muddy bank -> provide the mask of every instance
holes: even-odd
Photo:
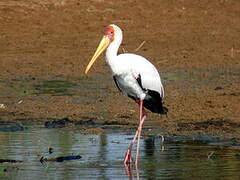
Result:
[[[143,41],[147,41],[137,53],[144,56],[153,62],[161,73],[166,93],[165,104],[170,110],[168,117],[148,113],[147,125],[154,127],[164,134],[191,134],[206,133],[214,136],[235,137],[240,138],[240,121],[239,117],[240,111],[240,66],[239,62],[240,56],[240,16],[240,1],[195,1],[191,0],[183,1],[146,1],[137,2],[133,0],[125,1],[106,1],[102,0],[82,1],[73,0],[69,1],[9,1],[0,3],[0,31],[0,121],[49,121],[49,119],[58,119],[68,118],[73,121],[93,119],[97,122],[113,121],[135,125],[137,120],[137,105],[117,91],[104,61],[99,61],[88,76],[84,75],[83,71],[94,51],[102,35],[103,29],[107,24],[114,23],[119,25],[124,31],[124,40],[122,45],[127,51],[133,52]]]

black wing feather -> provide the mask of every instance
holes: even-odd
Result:
[[[144,89],[142,85],[141,75],[139,74],[136,80],[137,80],[138,83],[140,87],[144,90]]]
[[[121,93],[122,91],[119,86],[117,81],[117,77],[115,76],[113,76],[114,81],[116,86]]]
[[[137,81],[139,85],[146,94],[146,96],[144,100],[143,101],[143,106],[147,109],[154,113],[163,114],[167,114],[168,110],[167,108],[163,106],[162,99],[159,93],[159,92],[152,90],[148,89],[144,89],[142,85],[141,75],[139,74],[135,81]],[[122,92],[118,84],[117,75],[113,76],[114,81],[116,85],[120,92]],[[134,100],[138,100],[137,98],[128,94],[128,98],[129,97]]]
[[[167,114],[168,110],[167,108],[163,106],[162,102],[163,102],[161,97],[159,93],[159,92],[152,90],[143,88],[142,84],[141,75],[139,74],[136,80],[138,80],[137,81],[139,85],[146,94],[146,96],[143,102],[144,107],[151,111],[152,112],[160,114]]]

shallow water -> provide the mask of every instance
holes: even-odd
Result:
[[[240,164],[239,147],[228,146],[224,143],[220,142],[215,145],[209,145],[215,141],[207,141],[200,142],[181,140],[182,138],[166,137],[164,142],[158,137],[144,137],[141,141],[140,160],[138,169],[134,168],[130,171],[131,177],[126,173],[122,163],[123,156],[131,140],[132,135],[116,133],[97,135],[84,135],[72,130],[59,128],[53,129],[49,129],[39,126],[30,126],[26,129],[22,131],[10,132],[0,132],[0,159],[5,159],[22,160],[22,163],[0,163],[0,179],[96,179],[159,179],[171,179],[176,178],[187,179],[194,178],[219,179],[224,178],[237,179],[240,175]],[[68,156],[70,155],[81,155],[82,159],[60,162],[50,162],[40,163],[40,157],[49,158],[61,156]],[[49,154],[49,148],[53,148],[53,153]]]

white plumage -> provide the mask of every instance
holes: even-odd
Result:
[[[167,108],[162,107],[162,103],[164,95],[164,91],[159,74],[156,68],[152,64],[152,63],[147,60],[143,57],[135,54],[127,53],[117,55],[117,53],[120,45],[122,41],[122,30],[117,26],[112,24],[108,26],[113,28],[106,31],[107,35],[105,36],[110,36],[113,40],[107,48],[106,53],[106,60],[112,72],[115,82],[122,93],[130,97],[135,100],[142,100],[146,99],[147,93],[149,101],[142,104],[151,111],[157,113],[164,114]],[[152,91],[157,92],[157,93],[148,94],[150,89]],[[139,80],[142,82],[139,85]],[[158,93],[159,97],[156,97]],[[152,99],[155,98],[156,100]],[[113,34],[110,33],[113,32]],[[137,80],[139,78],[141,79]]]
[[[163,98],[164,96],[164,91],[159,74],[156,68],[147,60],[143,57],[138,55],[127,53],[118,55],[113,59],[109,60],[109,59],[106,55],[107,63],[108,63],[114,77],[115,76],[126,75],[133,85],[134,84],[139,85],[136,79],[140,76],[141,78],[142,88],[155,91],[159,93],[160,97]],[[125,93],[124,88],[124,87],[121,89],[123,93]],[[141,98],[142,100],[145,98]]]
[[[144,120],[146,119],[146,115],[144,111],[144,107],[155,113],[162,114],[167,114],[168,110],[163,104],[164,91],[159,74],[156,68],[147,60],[143,57],[138,55],[127,53],[122,54],[118,55],[117,53],[120,45],[122,41],[122,31],[117,25],[111,24],[106,29],[105,34],[98,47],[94,55],[90,61],[85,71],[87,73],[100,54],[106,49],[106,61],[110,68],[115,82],[119,90],[124,94],[136,101],[139,105],[139,126],[137,130],[133,140],[128,149],[125,155],[124,164],[126,165],[134,161],[131,154],[133,145],[138,137],[137,145],[136,162],[137,165],[138,156],[139,152],[139,142],[142,128]]]

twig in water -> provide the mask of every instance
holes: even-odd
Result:
[[[210,159],[214,153],[214,151],[210,152],[207,156],[209,160]]]
[[[7,108],[6,107],[6,105],[4,104],[0,104],[0,108],[3,109]]]
[[[164,140],[165,140],[163,135],[161,135],[161,139],[162,137],[161,141],[163,144]]]

